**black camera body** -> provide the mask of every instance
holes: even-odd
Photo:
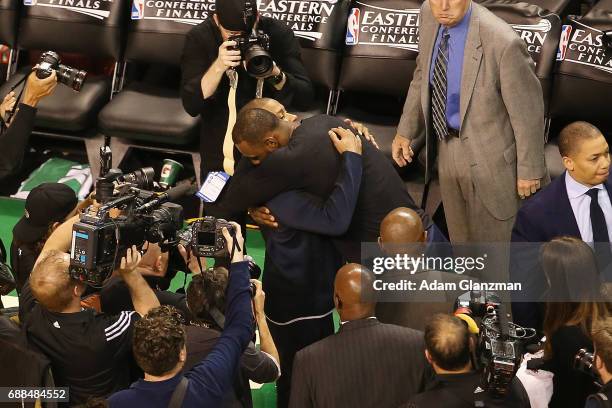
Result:
[[[228,258],[230,254],[229,255],[226,242],[222,232],[223,227],[228,229],[229,233],[233,236],[235,232],[234,226],[224,219],[217,219],[211,216],[206,216],[192,224],[191,233],[191,247],[194,254],[199,257],[224,258]]]
[[[57,73],[57,81],[70,87],[76,91],[80,91],[87,76],[87,72],[82,70],[78,70],[69,66],[61,64],[60,56],[55,51],[45,51],[40,57],[36,74],[39,79],[43,79],[49,77],[55,70]]]
[[[237,42],[235,46],[228,49],[241,51],[242,62],[244,61],[246,71],[250,75],[256,78],[264,78],[270,75],[274,68],[273,60],[269,52],[270,46],[269,36],[262,31],[253,29],[247,34],[232,36],[228,40]]]
[[[482,381],[484,388],[491,392],[494,397],[505,397],[509,392],[511,383],[520,366],[525,351],[525,341],[534,338],[536,333],[535,329],[525,329],[514,324],[508,318],[502,300],[495,292],[479,291],[473,291],[462,294],[456,301],[456,314],[461,313],[480,319],[478,340],[476,350],[477,365],[484,368]]]
[[[597,370],[595,366],[595,358],[594,353],[584,348],[581,348],[574,357],[574,361],[573,368],[589,376],[593,379],[595,385],[599,388],[603,386],[601,379]]]
[[[73,278],[94,286],[100,285],[112,272],[130,247],[134,245],[141,249],[145,241],[152,243],[159,243],[163,250],[176,245],[176,234],[183,226],[183,207],[167,201],[167,195],[158,195],[153,192],[132,187],[113,200],[107,202],[99,208],[90,207],[80,215],[80,220],[73,225],[70,261],[70,273]],[[115,218],[110,217],[111,208],[120,208],[123,214]]]

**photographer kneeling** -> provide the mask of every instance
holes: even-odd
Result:
[[[185,365],[186,370],[190,369],[210,353],[222,333],[226,309],[226,291],[228,280],[228,270],[223,267],[215,267],[204,270],[201,274],[195,274],[186,292],[187,298],[187,305],[192,317],[186,329],[187,358]],[[240,369],[235,378],[233,388],[226,395],[222,407],[253,407],[249,380],[259,383],[274,382],[280,375],[280,368],[279,355],[268,327],[264,311],[265,294],[259,281],[252,279],[251,282],[255,291],[253,300],[254,308],[254,315],[259,329],[261,350],[257,350],[254,343],[250,342],[240,359]]]
[[[81,309],[81,296],[85,289],[85,284],[72,278],[69,272],[70,258],[67,252],[71,245],[72,228],[79,216],[75,216],[58,227],[48,239],[30,277],[29,282],[33,296],[38,302],[23,323],[24,330],[30,343],[47,356],[51,362],[56,386],[69,387],[70,405],[83,403],[91,396],[106,396],[129,385],[133,325],[152,308],[159,306],[158,299],[136,268],[141,258],[136,248],[128,249],[126,256],[121,259],[119,273],[129,287],[135,311],[124,311],[115,316],[95,313],[92,309]]]
[[[110,407],[216,407],[220,405],[231,386],[242,354],[253,334],[248,264],[244,261],[243,250],[244,241],[239,225],[232,223],[235,229],[235,239],[224,227],[223,232],[229,253],[233,254],[229,271],[229,281],[227,290],[226,317],[223,333],[208,356],[184,375],[181,373],[187,359],[186,340],[186,332],[176,309],[166,306],[153,310],[135,325],[133,350],[136,361],[145,372],[145,378],[135,383],[128,389],[118,392],[109,398]]]
[[[428,388],[426,392],[417,395],[407,404],[402,407],[411,408],[446,407],[446,408],[491,407],[526,408],[530,407],[529,399],[517,378],[513,378],[507,398],[499,399],[488,396],[481,385],[482,374],[474,370],[471,358],[472,351],[475,345],[466,323],[454,316],[443,314],[435,314],[425,327],[425,354],[427,359],[433,367],[436,374],[436,379]]]
[[[49,76],[43,79],[39,79],[34,71],[28,77],[23,94],[22,100],[15,110],[14,116],[9,119],[6,113],[10,111],[14,108],[14,93],[10,93],[5,96],[0,108],[0,147],[0,181],[12,175],[18,170],[21,165],[31,132],[34,126],[36,111],[36,107],[40,100],[52,94],[57,84],[57,79],[55,71]]]
[[[612,343],[612,318],[609,317],[596,323],[592,335],[593,342],[595,351],[594,356],[594,367],[597,371],[603,385],[597,394],[590,395],[587,399],[585,408],[607,408],[612,407]]]

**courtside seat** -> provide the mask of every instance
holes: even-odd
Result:
[[[52,50],[61,53],[79,54],[97,58],[117,61],[120,59],[123,39],[123,22],[126,16],[127,0],[116,0],[112,2],[101,2],[98,9],[90,8],[89,3],[68,8],[55,3],[41,0],[30,5],[24,6],[19,25],[18,47],[30,50]],[[87,129],[95,127],[98,112],[110,98],[112,79],[105,77],[96,77],[89,75],[79,93],[60,83],[53,94],[41,101],[38,107],[36,128],[43,128],[59,135],[81,132]],[[11,78],[0,90],[0,94],[4,94],[10,87],[25,75],[30,72],[30,68],[25,68]]]
[[[187,145],[195,139],[198,133],[199,117],[194,118],[187,114],[182,105],[178,90],[137,82],[125,88],[99,115],[99,127],[103,133],[133,140],[146,141],[154,143],[174,145]]]
[[[200,119],[189,116],[184,110],[180,97],[178,81],[169,82],[166,77],[152,80],[144,78],[135,78],[108,103],[98,116],[98,127],[101,133],[108,136],[122,138],[124,142],[135,141],[146,142],[164,146],[180,146],[192,144],[199,133]],[[193,26],[201,22],[204,14],[196,18],[157,18],[153,2],[144,2],[141,9],[132,8],[132,15],[129,21],[125,59],[128,65],[128,73],[136,64],[145,65],[151,68],[165,67],[169,70],[177,72],[186,36]],[[179,8],[180,3],[192,3],[188,0],[175,1],[177,10],[188,10],[193,4],[187,4]]]

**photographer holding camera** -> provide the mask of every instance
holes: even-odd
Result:
[[[217,0],[214,14],[190,31],[186,39],[182,59],[182,83],[181,96],[185,110],[192,116],[201,115],[202,120],[200,144],[202,183],[209,172],[222,170],[229,175],[233,174],[238,152],[234,147],[231,134],[237,112],[255,96],[258,80],[263,80],[263,95],[277,99],[286,106],[290,105],[305,109],[309,107],[313,98],[314,90],[300,57],[300,46],[291,29],[283,22],[258,15],[256,0]],[[232,214],[207,214],[230,219]],[[237,75],[237,81],[229,80]]]
[[[488,396],[481,386],[481,372],[475,371],[470,357],[475,346],[474,340],[465,322],[454,316],[443,314],[436,314],[430,320],[425,329],[425,356],[433,367],[436,374],[436,379],[428,388],[426,392],[416,395],[411,401],[402,407],[407,408],[424,408],[437,406],[448,408],[491,407],[526,408],[530,407],[529,399],[518,379],[514,378],[507,396],[502,399]]]
[[[598,373],[603,385],[597,394],[590,395],[587,399],[585,408],[608,408],[612,407],[612,352],[612,318],[608,318],[595,322],[592,337],[595,351],[594,354],[594,368]]]
[[[38,104],[42,99],[52,94],[57,84],[57,77],[55,72],[43,79],[39,78],[34,70],[27,78],[22,98],[19,104],[15,107],[14,91],[5,96],[0,107],[0,147],[0,181],[14,174],[21,165],[31,132],[33,128]],[[14,115],[11,118],[9,113],[14,111]]]
[[[195,274],[186,292],[188,309],[192,316],[186,329],[187,358],[184,369],[189,370],[210,354],[222,333],[224,324],[224,315],[227,310],[226,305],[226,294],[229,271],[223,267],[206,268],[201,274]],[[254,316],[258,326],[261,347],[259,351],[251,341],[240,359],[240,369],[235,377],[232,389],[226,393],[222,407],[253,407],[249,380],[259,383],[274,382],[280,375],[279,355],[268,327],[264,310],[265,294],[259,281],[252,279],[253,301]]]
[[[84,403],[89,396],[106,396],[129,385],[133,324],[153,308],[159,306],[159,301],[140,273],[136,269],[142,256],[133,246],[121,260],[119,273],[129,288],[135,311],[124,311],[114,316],[96,313],[91,309],[82,309],[81,296],[85,290],[85,285],[70,276],[70,255],[66,252],[70,249],[73,225],[79,218],[75,216],[55,229],[47,241],[30,276],[29,283],[33,295],[37,302],[22,325],[29,342],[48,357],[52,365],[53,375],[57,386],[66,386],[70,388],[70,404]]]
[[[233,222],[236,236],[231,236],[227,228],[222,231],[230,254],[233,254],[229,271],[226,317],[223,332],[211,352],[183,376],[182,370],[187,359],[186,340],[186,333],[178,313],[173,307],[165,306],[153,310],[135,325],[133,350],[136,361],[145,373],[144,379],[139,380],[128,389],[119,392],[109,397],[109,406],[114,407],[218,407],[232,384],[242,354],[253,334],[248,262],[244,262],[244,240],[239,226]]]

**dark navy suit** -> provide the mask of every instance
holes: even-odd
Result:
[[[568,196],[565,179],[566,171],[561,176],[557,177],[546,187],[539,192],[532,198],[525,202],[518,212],[512,232],[512,243],[532,242],[540,245],[526,246],[519,244],[513,244],[511,275],[511,281],[518,281],[523,283],[523,295],[532,298],[544,290],[544,276],[538,264],[539,252],[539,246],[544,243],[561,236],[569,236],[582,239]],[[532,302],[514,302],[512,306],[514,320],[519,324],[539,328],[543,320],[542,307]],[[612,201],[612,182],[608,180],[604,184]]]

